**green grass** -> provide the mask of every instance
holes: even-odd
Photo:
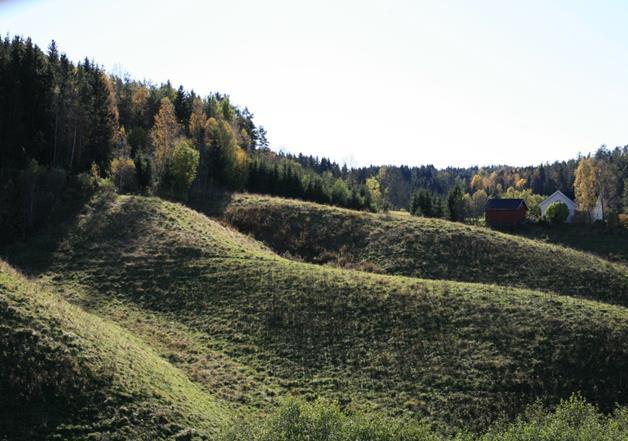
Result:
[[[626,265],[628,264],[628,227],[622,225],[615,227],[610,227],[603,225],[588,225],[568,224],[557,226],[531,224],[513,233],[528,238],[565,246],[594,254],[606,259]]]
[[[281,397],[294,395],[307,399],[322,397],[339,401],[343,408],[398,418],[425,419],[444,431],[459,428],[483,429],[500,418],[511,418],[536,398],[551,403],[577,392],[606,411],[628,398],[628,312],[622,307],[552,294],[494,285],[423,280],[326,267],[281,258],[259,243],[189,209],[152,197],[100,197],[87,206],[80,216],[30,242],[6,251],[13,262],[59,290],[65,298],[96,315],[108,318],[143,340],[203,390],[222,399],[235,411],[266,415]]]
[[[250,195],[234,195],[224,208],[223,218],[240,230],[266,243],[279,253],[317,263],[327,263],[347,268],[356,268],[374,272],[415,277],[487,283],[528,288],[590,298],[628,306],[628,267],[576,250],[482,228],[436,219],[418,218],[399,213],[377,214],[359,212],[292,200]]]
[[[185,375],[157,356],[153,350],[118,326],[81,310],[39,284],[28,281],[5,263],[0,260],[0,439],[21,440],[63,439],[118,440],[134,439],[152,440],[193,435],[214,438],[228,421],[228,414],[213,398],[187,379]]]

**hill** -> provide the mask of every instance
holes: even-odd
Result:
[[[373,272],[427,278],[487,283],[522,287],[590,298],[628,306],[628,267],[585,253],[556,245],[548,244],[486,229],[438,219],[415,217],[400,213],[378,214],[360,212],[299,201],[253,195],[236,194],[225,206],[223,215],[226,220],[240,230],[266,243],[279,253],[286,253],[314,263],[330,263],[343,267],[366,269]]]
[[[145,340],[161,355],[207,391],[243,410],[266,413],[280,397],[295,394],[308,399],[320,396],[340,400],[343,407],[395,416],[425,417],[445,429],[459,427],[481,429],[502,416],[512,416],[537,397],[550,403],[580,390],[584,397],[605,409],[626,401],[628,378],[628,312],[622,307],[521,289],[475,284],[425,280],[371,274],[297,262],[281,258],[259,243],[185,207],[155,198],[102,196],[90,202],[81,215],[33,241],[10,251],[12,261],[67,293],[66,298],[100,316],[105,316]]]
[[[39,285],[27,280],[5,263],[0,261],[0,432],[0,439],[14,440],[71,439],[153,440],[196,435],[204,438],[215,435],[227,420],[227,413],[208,395],[139,340],[118,326],[85,312]]]
[[[613,228],[606,225],[591,225],[566,224],[559,227],[548,225],[529,225],[513,233],[532,239],[565,246],[594,254],[611,261],[628,265],[628,226],[620,225]]]

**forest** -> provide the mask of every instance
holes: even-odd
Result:
[[[439,169],[432,166],[376,166],[348,168],[329,159],[272,151],[265,129],[255,124],[252,111],[231,102],[228,95],[216,92],[204,97],[184,88],[111,75],[89,58],[74,64],[52,41],[45,52],[27,38],[6,36],[0,43],[0,222],[3,240],[24,236],[44,220],[77,180],[90,175],[107,179],[122,193],[153,194],[180,201],[201,200],[218,191],[242,191],[294,198],[368,211],[405,210],[418,215],[462,220],[481,216],[487,199],[494,197],[523,197],[534,213],[539,200],[558,189],[573,198],[578,166],[587,160],[591,174],[581,193],[594,196],[604,193],[606,208],[613,214],[628,210],[628,146],[609,148],[602,146],[594,155],[528,167],[495,166]]]

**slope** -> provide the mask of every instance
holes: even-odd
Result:
[[[195,435],[202,438],[213,437],[227,420],[227,413],[208,395],[203,392],[176,369],[155,355],[152,350],[120,328],[85,312],[38,285],[25,279],[5,263],[0,261],[0,423],[0,439],[118,439],[154,440]]]
[[[568,248],[543,243],[478,227],[436,219],[419,218],[401,214],[372,214],[292,200],[249,195],[234,195],[224,209],[224,218],[238,229],[268,244],[279,253],[286,253],[316,263],[330,263],[345,267],[365,269],[372,272],[436,279],[443,279],[516,286],[590,298],[628,306],[628,267]]]
[[[628,225],[620,225],[613,227],[606,225],[593,225],[565,224],[558,227],[550,225],[530,225],[512,233],[532,239],[564,246],[591,253],[612,261],[628,265]]]
[[[278,257],[260,244],[185,207],[154,198],[110,196],[95,200],[67,227],[63,237],[49,236],[56,244],[47,243],[44,237],[10,253],[14,261],[69,292],[68,298],[95,313],[105,315],[145,339],[165,357],[205,389],[231,402],[234,407],[265,413],[280,396],[295,394],[309,399],[319,396],[340,400],[344,407],[415,418],[425,417],[443,428],[464,427],[483,428],[499,417],[515,415],[527,403],[539,398],[551,403],[576,391],[605,409],[626,401],[628,378],[628,313],[621,307],[520,289],[486,285],[423,280],[379,275],[296,262]]]

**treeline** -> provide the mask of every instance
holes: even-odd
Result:
[[[227,95],[215,93],[202,97],[181,87],[175,89],[169,82],[158,85],[109,75],[89,58],[75,64],[52,43],[45,53],[28,39],[6,37],[0,42],[0,227],[6,237],[20,236],[40,222],[64,194],[68,184],[79,175],[86,174],[110,180],[123,192],[141,192],[184,200],[190,197],[201,197],[213,189],[244,190],[305,199],[359,209],[375,209],[367,187],[342,179],[333,171],[318,173],[292,159],[270,152],[264,128],[255,126],[251,111],[232,104]]]
[[[628,209],[628,146],[618,147],[611,149],[602,146],[595,154],[589,157],[525,167],[499,166],[437,169],[432,166],[409,167],[405,166],[375,166],[353,169],[348,172],[349,179],[355,176],[358,181],[378,180],[384,202],[395,208],[409,208],[414,193],[420,190],[426,191],[434,196],[445,197],[458,185],[469,198],[477,192],[482,192],[479,198],[485,203],[485,197],[528,197],[532,195],[547,196],[558,190],[575,199],[575,189],[576,171],[582,159],[593,159],[598,162],[600,171],[606,169],[612,178],[608,183],[607,194],[610,206],[619,211]],[[484,207],[482,203],[474,205]]]
[[[363,210],[405,209],[414,214],[460,220],[481,215],[487,199],[493,197],[524,197],[533,210],[542,197],[559,189],[572,198],[575,194],[576,171],[583,159],[595,160],[593,170],[603,170],[605,178],[581,180],[597,187],[580,193],[592,195],[602,192],[599,182],[604,181],[605,207],[618,211],[628,208],[628,146],[612,149],[601,148],[593,157],[525,167],[500,166],[438,169],[432,166],[374,166],[349,169],[325,158],[271,152],[264,127],[256,127],[252,112],[230,103],[229,96],[217,92],[204,97],[182,87],[175,88],[169,83],[157,84],[109,75],[89,58],[74,64],[52,42],[45,53],[28,39],[6,36],[0,43],[0,228],[3,237],[19,237],[37,225],[67,192],[68,184],[82,174],[111,180],[121,192],[139,192],[183,200],[204,197],[215,189],[256,192],[301,199]]]
[[[430,165],[413,167],[405,166],[374,166],[353,168],[349,169],[325,158],[288,154],[284,156],[317,173],[330,173],[334,176],[358,185],[366,185],[370,191],[373,202],[379,209],[404,209],[421,215],[437,217],[449,217],[446,210],[440,211],[440,204],[448,205],[447,200],[455,188],[459,187],[463,193],[465,217],[476,217],[482,215],[485,203],[490,198],[525,198],[535,215],[538,203],[557,190],[576,200],[576,171],[583,160],[594,160],[602,174],[606,175],[604,193],[610,209],[620,212],[628,210],[628,146],[610,149],[602,145],[595,154],[570,160],[524,167],[498,166],[438,169]],[[417,211],[417,199],[422,199],[422,208]],[[425,195],[429,195],[434,211],[430,208]]]
[[[365,184],[354,183],[348,182],[340,176],[335,176],[331,171],[327,170],[321,173],[310,168],[306,168],[292,159],[275,154],[269,151],[257,153],[249,164],[249,172],[247,184],[247,190],[251,192],[271,194],[292,198],[298,198],[325,204],[331,204],[361,210],[365,209],[376,210],[370,191]]]

